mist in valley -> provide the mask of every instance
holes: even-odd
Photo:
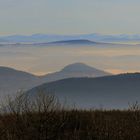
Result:
[[[97,68],[116,74],[120,73],[133,72],[139,72],[140,68],[139,62],[140,58],[140,45],[128,45],[124,44],[120,45],[113,45],[109,44],[111,45],[105,45],[83,46],[66,46],[29,46],[12,46],[12,48],[9,46],[0,47],[0,62],[1,66],[13,67],[14,68],[32,73],[38,75],[42,75],[58,71],[68,64],[71,64],[76,62],[80,62],[85,63],[94,67]]]

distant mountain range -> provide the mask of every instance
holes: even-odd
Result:
[[[62,79],[73,77],[97,77],[101,76],[110,75],[110,73],[105,72],[91,67],[82,63],[76,63],[67,66],[61,70],[61,71],[50,74],[49,74],[42,76],[36,76],[32,74],[23,71],[19,71],[11,68],[4,67],[0,67],[0,95],[13,94],[20,90],[29,90],[29,89],[44,83],[46,83]]]
[[[20,90],[27,90],[31,88],[40,84],[41,83],[40,78],[36,76],[26,72],[16,70],[11,68],[5,67],[0,67],[0,95],[4,96],[2,95],[12,94],[10,95],[14,94]]]
[[[75,64],[71,64],[63,68],[61,71],[45,75],[41,77],[44,80],[42,81],[49,82],[54,81],[67,78],[82,77],[99,77],[109,75],[111,75],[111,73],[106,72],[92,67],[82,63],[73,63]]]
[[[56,45],[54,46],[59,45],[90,45],[101,44],[101,43],[88,40],[82,39],[79,39],[75,40],[65,40],[57,41],[46,43],[37,43],[33,45],[54,45],[52,46]]]
[[[112,108],[121,109],[127,108],[129,107],[129,103],[131,104],[137,102],[135,101],[140,101],[140,75],[139,73],[135,73],[133,74],[123,74],[112,76],[107,76],[95,78],[73,78],[61,80],[49,83],[44,84],[40,86],[34,88],[29,91],[28,90],[28,94],[34,95],[40,91],[46,92],[46,94],[51,91],[55,92],[53,94],[59,98],[62,103],[66,100],[67,103],[71,105],[75,104],[77,106],[81,108],[103,107],[108,109]]]
[[[122,45],[120,44],[113,43],[97,42],[93,41],[84,39],[79,39],[75,40],[64,40],[51,42],[47,42],[37,43],[38,42],[28,43],[23,42],[17,43],[11,43],[13,42],[9,43],[1,43],[0,46],[11,46],[9,47],[14,46],[23,46],[21,47],[26,46],[30,47],[33,46],[31,47],[38,46],[36,47],[41,46],[46,46],[44,47],[51,46],[88,46],[101,45],[106,46],[110,45],[114,45],[118,46],[116,45]]]
[[[135,42],[140,41],[140,34],[129,35],[125,34],[115,35],[106,35],[94,33],[92,34],[75,35],[57,35],[41,34],[34,34],[29,36],[23,35],[17,35],[5,36],[1,36],[0,39],[1,44],[2,42],[11,43],[34,43],[51,42],[65,40],[89,40],[97,42],[124,42],[133,41]]]
[[[48,93],[48,92],[53,94],[56,96],[63,102],[66,100],[67,103],[71,105],[76,104],[76,106],[83,108],[102,107],[107,108],[119,108],[123,109],[128,107],[128,102],[133,103],[136,101],[140,101],[140,73],[127,74],[113,75],[104,71],[96,69],[92,67],[82,63],[75,63],[66,66],[60,71],[42,76],[36,76],[32,74],[23,71],[19,71],[11,68],[4,67],[0,67],[0,96],[9,94],[14,95],[17,91],[22,90],[26,91],[32,95],[35,95],[38,91],[42,91]]]

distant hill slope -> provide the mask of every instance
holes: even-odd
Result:
[[[42,77],[42,78],[44,81],[45,82],[49,82],[58,80],[67,78],[80,77],[99,77],[108,75],[112,75],[110,73],[94,68],[83,63],[76,63],[68,65],[61,70],[61,71],[50,74],[46,74],[48,75]]]
[[[69,40],[62,40],[58,41],[46,42],[48,41],[40,42],[27,42],[29,43],[25,42],[9,42],[1,43],[0,45],[3,46],[23,46],[21,47],[26,46],[31,46],[29,47],[34,46],[39,46],[37,47],[42,46],[47,46],[45,47],[50,46],[66,46],[64,47],[69,46],[84,46],[82,45],[86,46],[85,45],[89,46],[100,45],[108,46],[109,45],[113,45],[117,46],[122,44],[111,43],[99,42],[92,41],[87,39],[75,39],[71,40],[71,39]]]
[[[74,40],[63,40],[51,42],[47,42],[35,43],[30,44],[30,45],[35,46],[79,46],[77,45],[81,46],[86,45],[88,46],[91,45],[93,45],[91,46],[100,44],[105,45],[110,44],[112,43],[106,43],[96,42],[84,39],[76,39]]]
[[[62,102],[66,99],[68,103],[72,104],[74,103],[79,107],[88,108],[95,107],[99,107],[101,106],[105,108],[117,108],[121,109],[126,108],[128,107],[128,103],[134,103],[135,101],[139,101],[140,103],[140,76],[139,72],[134,74],[125,74],[113,76],[108,76],[96,78],[74,78],[66,79],[54,82],[44,84],[38,87],[34,88],[28,92],[32,94],[33,95],[39,91],[41,90],[46,91],[46,93],[49,91],[54,91],[54,93]]]
[[[11,68],[5,67],[0,67],[0,95],[13,94],[19,90],[27,90],[31,88],[40,84],[41,82],[39,78],[34,75],[30,74],[26,72],[16,70]]]
[[[49,34],[34,34],[29,36],[23,35],[17,35],[5,36],[1,36],[0,38],[0,42],[11,42],[16,43],[27,42],[25,43],[30,42],[34,43],[37,42],[49,42],[65,40],[77,40],[81,39],[88,40],[92,40],[96,42],[123,42],[123,41],[125,42],[132,41],[136,42],[140,40],[140,34],[132,34],[130,35],[126,34],[110,35],[106,35],[95,33],[91,33],[93,34],[87,34],[71,35],[59,35],[51,34],[53,35]]]
[[[80,63],[76,63],[67,66],[63,69],[60,71],[55,73],[49,74],[42,76],[36,76],[32,74],[23,71],[19,71],[11,68],[5,67],[0,67],[0,95],[2,95],[11,94],[11,95],[15,93],[19,90],[29,90],[29,89],[41,84],[58,80],[67,78],[76,77],[96,77],[101,76],[108,75],[110,74],[103,71],[98,70],[87,65]]]
[[[100,44],[98,42],[94,42],[89,40],[82,39],[78,39],[76,40],[65,40],[52,42],[46,43],[49,45],[91,45]]]

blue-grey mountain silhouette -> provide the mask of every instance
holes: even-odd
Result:
[[[34,88],[28,92],[34,95],[40,91],[46,92],[46,94],[50,91],[51,91],[55,92],[53,94],[59,98],[62,102],[66,100],[69,104],[75,103],[78,107],[85,108],[100,107],[100,105],[105,108],[115,108],[119,109],[128,108],[128,103],[133,103],[137,101],[140,101],[140,75],[139,73],[135,73],[133,74],[124,74],[112,76],[107,76],[95,78],[73,78],[61,80],[49,83],[44,84],[35,88]]]
[[[61,71],[50,74],[47,74],[45,77],[45,75],[42,77],[46,83],[47,82],[54,81],[67,78],[78,77],[99,77],[108,75],[112,75],[110,73],[94,68],[83,63],[76,63],[68,65],[61,70]]]
[[[23,35],[17,35],[5,36],[1,36],[0,39],[1,40],[4,42],[13,42],[17,43],[22,42],[49,42],[65,40],[78,40],[82,39],[87,40],[91,40],[97,42],[115,42],[126,41],[124,42],[131,41],[139,41],[140,39],[140,35],[138,34],[131,35],[127,34],[110,35],[106,35],[95,33],[91,34],[75,35],[58,35],[52,34],[54,35],[46,34],[34,34],[29,36]]]
[[[97,77],[106,75],[110,75],[111,74],[100,70],[98,70],[82,63],[76,63],[67,66],[63,69],[60,71],[42,76],[38,76],[22,71],[17,70],[10,68],[4,67],[0,67],[0,95],[11,94],[11,95],[15,93],[19,90],[29,90],[29,89],[44,83],[46,83],[62,79],[74,77]]]
[[[22,90],[27,90],[31,88],[40,84],[41,83],[40,78],[37,77],[37,76],[30,74],[26,72],[16,70],[11,68],[5,67],[0,67],[0,95],[15,94],[17,91]]]

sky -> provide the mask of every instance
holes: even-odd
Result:
[[[140,34],[140,27],[139,29],[140,21],[139,15],[140,11],[140,0],[0,0],[0,35],[22,34],[26,34],[26,35],[39,33],[52,34],[85,34],[92,33],[113,34]]]
[[[140,15],[139,17],[140,9],[140,0],[0,0],[0,36],[11,35],[28,35],[41,33],[46,34],[66,34],[64,35],[83,34],[97,33],[104,34],[140,34]],[[13,67],[17,69],[24,70],[38,75],[58,71],[66,65],[72,63],[79,62],[83,62],[97,68],[108,71],[113,73],[130,72],[140,72],[139,59],[140,61],[140,49],[132,47],[128,49],[124,47],[116,48],[115,49],[110,47],[108,49],[90,48],[87,53],[87,47],[75,49],[67,48],[18,48],[0,48],[0,65],[5,66]]]

